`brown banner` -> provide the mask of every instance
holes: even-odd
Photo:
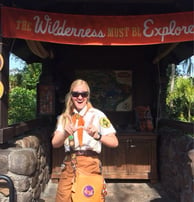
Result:
[[[67,44],[90,45],[141,45],[150,44],[169,43],[194,40],[194,25],[193,20],[194,12],[185,12],[164,14],[148,15],[126,16],[102,16],[80,15],[76,15],[35,11],[15,8],[3,7],[1,9],[1,18],[2,36],[6,38],[20,38],[30,40],[45,41],[57,43]]]

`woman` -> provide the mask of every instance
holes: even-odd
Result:
[[[98,157],[101,150],[101,143],[109,147],[118,147],[118,140],[116,136],[116,132],[114,128],[106,116],[103,112],[93,107],[90,101],[90,89],[88,83],[83,80],[79,79],[74,81],[71,85],[70,90],[66,97],[66,105],[65,110],[60,116],[57,123],[56,129],[53,136],[52,140],[52,144],[55,149],[64,145],[65,149],[64,169],[62,171],[59,182],[57,192],[56,198],[56,202],[72,202],[72,183],[75,176],[75,170],[78,169],[91,174],[101,174],[100,161]]]

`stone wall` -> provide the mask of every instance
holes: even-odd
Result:
[[[188,135],[183,134],[183,132],[168,127],[164,127],[159,130],[159,139],[158,146],[159,150],[158,157],[158,163],[159,167],[158,167],[160,179],[162,186],[167,192],[170,196],[174,198],[178,202],[194,202],[194,138]]]
[[[50,163],[51,156],[50,135],[48,129],[39,129],[35,132],[30,133],[18,138],[8,145],[3,145],[3,147],[0,147],[0,175],[6,175],[12,179],[14,186],[15,192],[14,194],[15,202],[29,202],[38,201],[41,193],[45,188],[50,178],[50,172],[51,168]],[[6,191],[7,190],[2,188],[4,187],[0,187],[0,201],[3,202],[9,201],[9,197]]]

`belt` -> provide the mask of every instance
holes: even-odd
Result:
[[[96,156],[100,155],[96,152],[91,150],[77,150],[70,152],[66,152],[65,155],[68,155],[72,153],[76,154],[76,156]]]

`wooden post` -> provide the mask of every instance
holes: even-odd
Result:
[[[2,57],[3,66],[2,67],[0,71],[0,81],[2,85],[3,89],[2,95],[0,98],[0,129],[8,126],[8,101],[9,83],[9,53],[5,46],[4,47],[2,36],[0,39],[0,54]]]

